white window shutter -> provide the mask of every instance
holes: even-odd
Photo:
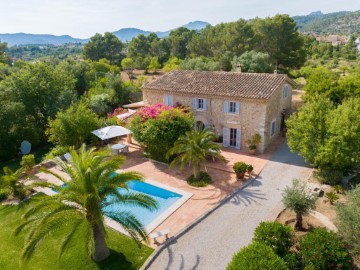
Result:
[[[193,109],[197,109],[197,98],[193,98]]]
[[[240,110],[240,103],[238,102],[236,102],[236,114],[239,114]]]
[[[207,110],[207,104],[206,99],[203,99],[204,109],[205,110]]]
[[[223,128],[223,145],[224,147],[228,147],[229,145],[229,132],[228,128]]]
[[[236,149],[240,149],[241,137],[241,129],[236,129]]]
[[[224,101],[224,113],[228,113],[228,109],[229,103],[228,101]]]

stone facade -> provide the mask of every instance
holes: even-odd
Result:
[[[152,89],[147,89],[145,84],[142,90],[144,103],[148,105],[153,105],[158,103],[162,103],[166,104],[166,96],[171,96],[173,104],[180,103],[191,108],[196,120],[211,128],[217,136],[223,136],[226,130],[228,139],[223,140],[229,142],[229,129],[236,129],[240,134],[240,145],[237,145],[237,148],[243,149],[247,148],[246,140],[256,133],[260,134],[262,138],[262,142],[258,147],[258,151],[263,152],[267,147],[280,133],[282,114],[285,111],[290,110],[291,104],[292,89],[290,84],[285,81],[274,92],[268,100],[235,98],[233,99],[221,96],[200,95],[179,93],[175,91],[168,91]],[[239,113],[226,113],[224,109],[225,101],[239,103]],[[193,105],[194,99],[206,99],[206,110],[195,109]],[[275,121],[275,131],[271,134],[272,121]],[[286,96],[284,96],[284,90],[286,84],[288,88]]]

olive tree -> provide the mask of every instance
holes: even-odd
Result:
[[[286,187],[282,195],[283,196],[282,201],[284,205],[287,209],[293,210],[296,214],[296,220],[295,229],[300,230],[302,229],[302,216],[308,214],[310,210],[315,209],[315,206],[317,198],[315,194],[311,193],[305,182],[298,179],[293,179],[292,186],[290,187]]]

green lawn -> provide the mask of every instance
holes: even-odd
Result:
[[[128,237],[108,229],[108,235],[107,242],[111,252],[110,257],[101,263],[96,263],[90,259],[86,254],[84,242],[82,240],[84,236],[81,232],[77,235],[68,251],[64,254],[62,258],[58,259],[58,253],[60,244],[61,232],[56,233],[41,243],[38,249],[30,261],[25,265],[20,264],[20,256],[26,233],[22,233],[18,236],[13,235],[14,229],[21,223],[21,216],[27,206],[20,207],[18,206],[0,206],[0,265],[1,270],[7,270],[24,269],[28,270],[55,269],[64,269],[68,270],[75,269],[85,269],[89,270],[96,269],[122,269],[126,270],[139,269],[154,250],[146,246],[139,248],[133,240]]]

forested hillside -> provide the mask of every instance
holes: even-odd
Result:
[[[343,12],[338,12],[326,14],[322,14],[321,12],[314,12],[308,15],[304,16],[297,16],[293,17],[297,24],[299,31],[308,33],[327,34],[351,34],[360,32],[360,11],[351,12],[345,11],[341,11]]]

